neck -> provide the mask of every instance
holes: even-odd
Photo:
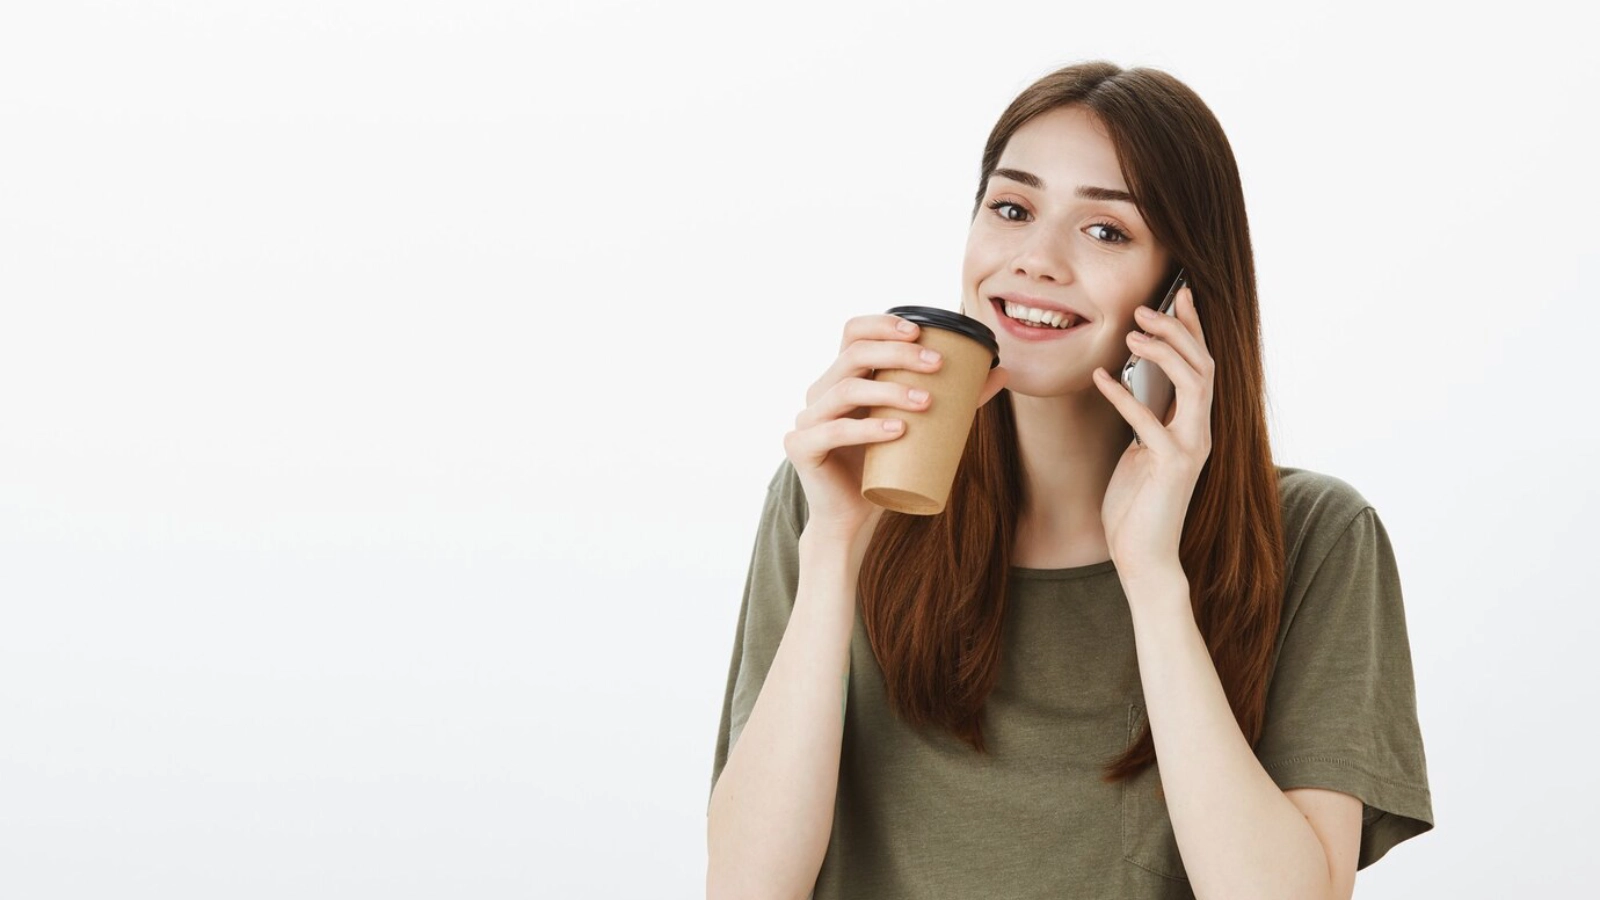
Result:
[[[1119,413],[1092,384],[1083,390],[1060,396],[1041,398],[1010,393],[1022,475],[1022,504],[1017,525],[1019,545],[1026,545],[1030,554],[1063,552],[1073,558],[1105,559],[1108,554],[1100,512],[1108,483],[1134,433]]]

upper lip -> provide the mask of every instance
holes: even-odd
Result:
[[[1053,310],[1069,314],[1079,321],[1088,321],[1087,317],[1076,310],[1062,303],[1042,298],[1016,293],[1004,293],[991,295],[991,299],[1004,301],[1042,310]]]

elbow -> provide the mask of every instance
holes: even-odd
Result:
[[[742,818],[733,799],[725,796],[720,783],[714,786],[708,811],[706,891],[706,900],[810,900],[820,868],[823,847],[818,849],[815,862],[803,862],[795,856],[793,846],[770,843],[772,837]]]
[[[796,891],[785,890],[776,883],[779,879],[765,866],[745,860],[730,859],[728,849],[717,834],[714,826],[708,825],[708,862],[706,874],[706,900],[808,900],[813,894],[811,887]]]
[[[806,890],[796,894],[777,889],[774,885],[774,879],[760,871],[760,867],[753,867],[729,861],[713,846],[708,856],[708,865],[706,875],[706,900],[807,900],[812,891]]]
[[[769,883],[756,874],[738,871],[712,860],[707,869],[706,886],[706,900],[806,900],[810,895],[810,890],[796,895],[774,891]]]

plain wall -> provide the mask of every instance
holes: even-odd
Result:
[[[1257,258],[1277,461],[1346,479],[1379,509],[1400,560],[1437,826],[1359,876],[1362,898],[1561,896],[1586,886],[1597,778],[1581,752],[1594,740],[1598,432],[1593,405],[1596,62],[1589,33],[1538,2],[1477,14],[1454,5],[967,4],[822,3],[772,10],[751,4],[338,2],[104,4],[11,4],[0,18],[0,894],[9,897],[701,897],[712,752],[741,590],[765,487],[808,386],[833,359],[845,319],[907,303],[953,306],[983,138],[1008,101],[1039,74],[1092,57],[1168,70],[1198,90],[1227,129],[1242,173]]]

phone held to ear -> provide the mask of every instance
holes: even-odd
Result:
[[[1133,354],[1122,368],[1120,381],[1136,398],[1156,415],[1157,419],[1164,423],[1174,397],[1174,385],[1157,364],[1147,361]],[[1186,284],[1186,273],[1181,267],[1155,307],[1160,314],[1175,316],[1175,300],[1177,292]]]

